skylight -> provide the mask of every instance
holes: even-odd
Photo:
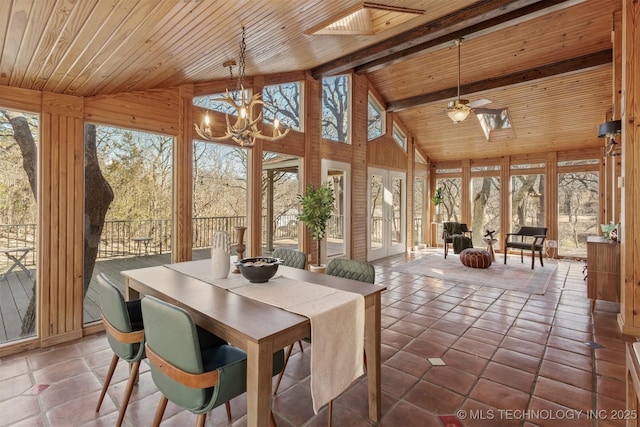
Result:
[[[360,5],[347,11],[340,15],[335,17],[308,31],[307,34],[322,35],[330,34],[335,35],[373,35],[398,25],[424,13],[424,10],[393,6],[368,2],[365,2]]]
[[[487,141],[492,141],[496,135],[500,134],[504,137],[514,137],[515,133],[512,127],[512,123],[508,108],[501,109],[475,108],[474,112],[479,121]]]

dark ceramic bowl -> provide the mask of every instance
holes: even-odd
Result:
[[[252,258],[245,258],[235,263],[239,268],[242,275],[252,283],[265,283],[274,276],[277,271],[279,263],[280,265],[282,261],[276,258],[264,257],[256,257]]]

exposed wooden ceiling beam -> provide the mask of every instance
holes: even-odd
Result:
[[[451,45],[454,40],[462,38],[469,40],[512,26],[521,24],[537,17],[569,7],[587,0],[558,1],[552,0],[545,0],[478,23],[470,26],[444,35],[401,51],[390,54],[378,59],[355,67],[355,73],[360,74],[369,72],[413,58],[442,48]]]
[[[536,80],[583,70],[611,63],[613,56],[612,48],[602,51],[538,67],[507,75],[471,83],[460,86],[460,92],[466,96],[475,93],[528,82]],[[457,94],[457,86],[445,89],[390,102],[387,106],[387,111],[399,111],[420,106],[438,101],[455,98]]]
[[[462,36],[470,38],[479,36],[489,31],[495,31],[510,25],[514,25],[545,13],[574,5],[586,1],[580,0],[485,0],[433,21],[412,30],[397,35],[377,44],[342,57],[316,67],[311,71],[314,78],[319,78],[344,72],[355,68],[359,72],[370,71],[389,62],[396,62],[419,52],[423,55],[425,50],[434,48]]]

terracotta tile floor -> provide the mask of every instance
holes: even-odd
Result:
[[[617,304],[599,301],[592,316],[580,262],[561,261],[545,296],[484,287],[480,288],[390,271],[392,264],[406,261],[403,254],[375,262],[378,282],[388,287],[383,297],[382,326],[382,426],[601,426],[624,425],[623,421],[595,420],[585,412],[598,410],[603,416],[625,407],[625,342],[636,339],[620,335],[616,321]],[[120,363],[100,413],[93,412],[112,353],[102,332],[73,343],[11,356],[0,360],[0,426],[114,426],[127,374],[127,364]],[[305,352],[294,351],[273,407],[279,426],[326,426],[326,409],[314,417],[309,389],[309,347]],[[125,426],[150,426],[159,396],[144,363],[142,373],[125,418]],[[361,379],[335,401],[334,426],[368,426],[365,382]],[[169,404],[162,426],[194,425],[196,417]],[[232,402],[234,426],[246,425],[246,398],[242,395]],[[217,408],[208,418],[207,426],[228,426],[223,408]]]

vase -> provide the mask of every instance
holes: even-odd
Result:
[[[230,255],[230,239],[228,233],[224,231],[216,231],[213,236],[211,254],[212,279],[222,279],[227,277],[229,273],[231,264]]]
[[[244,252],[246,248],[243,241],[245,232],[248,227],[240,226],[234,226],[235,234],[235,241],[237,242],[235,246],[235,250],[237,255],[237,260],[240,261],[244,258]],[[239,274],[240,272],[239,268],[237,265],[233,272]]]

